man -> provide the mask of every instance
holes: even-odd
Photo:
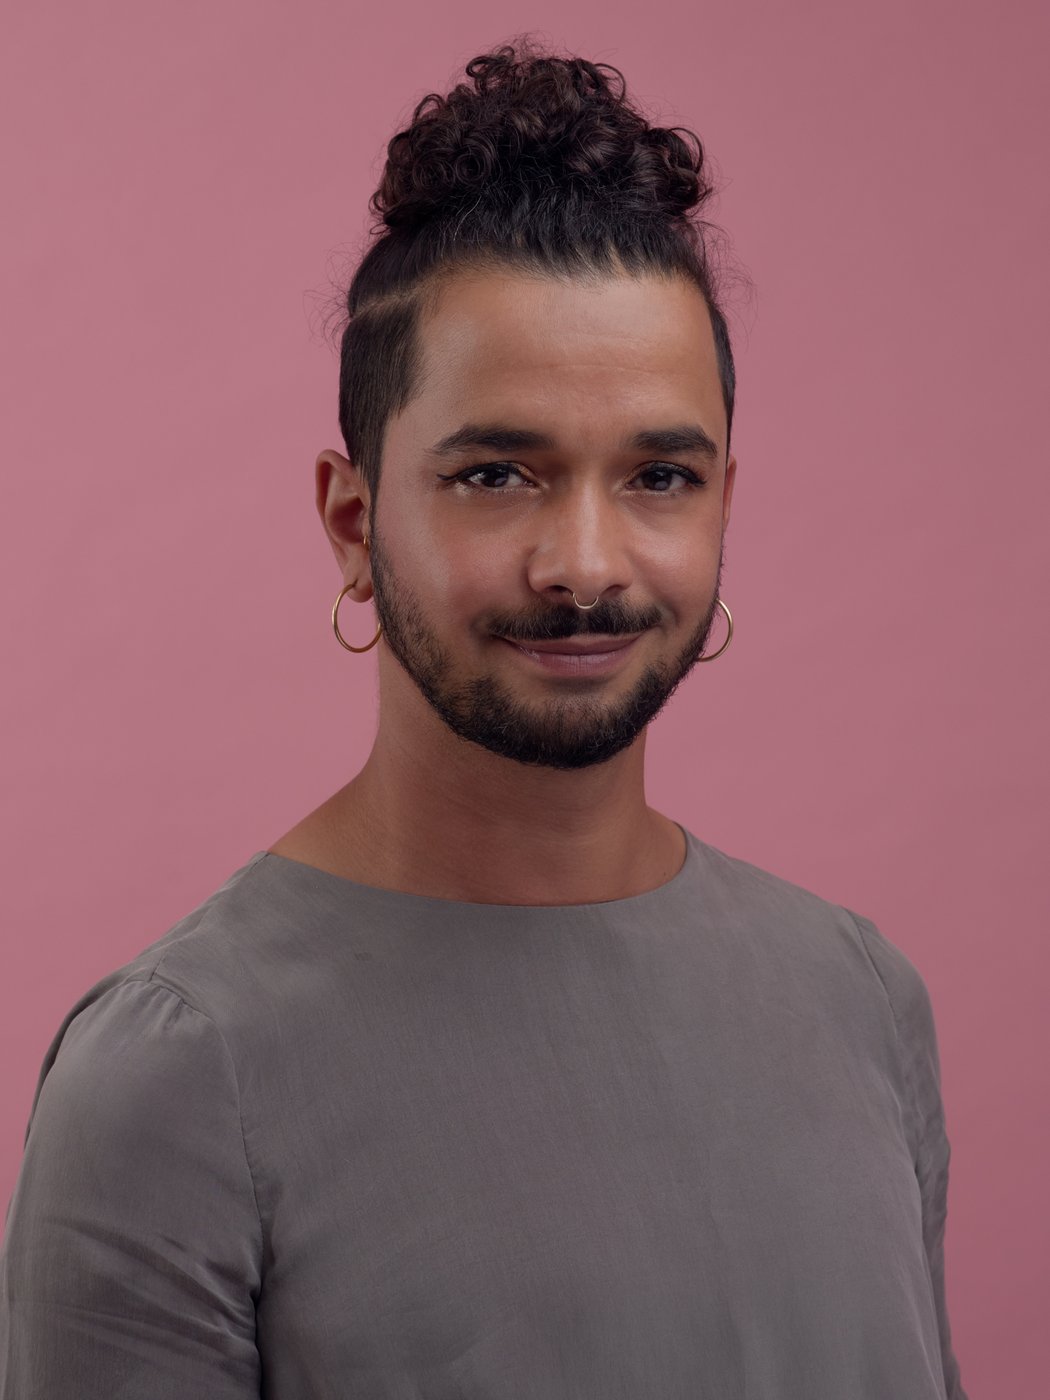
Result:
[[[725,648],[707,646],[717,617],[732,621],[718,594],[737,463],[729,448],[735,379],[712,270],[685,216],[706,197],[701,164],[677,134],[646,128],[599,66],[504,48],[467,66],[473,84],[424,102],[393,143],[376,203],[387,226],[350,285],[340,401],[346,450],[317,458],[317,504],[344,580],[332,615],[337,639],[353,650],[379,649],[380,724],[365,768],[69,1014],[45,1062],[5,1248],[4,1399],[51,1396],[632,1397],[963,1400],[946,1314],[942,1260],[948,1161],[932,1010],[919,973],[869,921],[704,843],[644,800],[645,729],[687,673]],[[344,602],[374,600],[376,636],[347,640]]]

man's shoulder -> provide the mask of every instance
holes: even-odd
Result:
[[[112,1026],[118,1038],[125,1021],[130,1035],[135,1017],[144,1006],[178,1002],[212,1024],[220,1036],[236,1035],[241,1023],[257,1019],[260,1004],[266,1000],[266,984],[277,980],[272,953],[275,943],[297,944],[295,911],[283,907],[259,872],[264,852],[257,852],[189,911],[127,961],[109,971],[84,991],[62,1020],[47,1056],[51,1060],[75,1023],[80,1031],[92,1024]]]
[[[913,1075],[912,1061],[928,1064],[936,1055],[931,998],[922,974],[906,952],[865,915],[771,871],[707,845],[702,845],[700,866],[707,879],[698,886],[705,909],[704,918],[720,950],[732,961],[735,976],[774,988],[778,1004],[793,1005],[801,1016],[820,1016],[826,1025],[839,1027],[841,1047],[862,1047],[864,1054],[883,1053],[892,1061],[904,1056],[906,1077]]]
[[[835,966],[858,975],[867,986],[877,988],[892,1007],[895,1017],[928,1015],[929,997],[922,975],[907,953],[886,935],[871,918],[787,878],[700,841],[705,901],[717,919],[741,934],[761,939],[766,946],[778,946],[789,951],[792,959],[807,954],[827,967]]]
[[[813,921],[839,923],[850,914],[845,908],[810,888],[745,859],[731,854],[694,836],[700,857],[700,876],[706,899],[718,912],[746,917],[774,916],[778,922],[799,919],[810,925]]]

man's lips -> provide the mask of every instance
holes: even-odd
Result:
[[[642,634],[627,635],[575,637],[550,641],[520,642],[507,638],[502,638],[526,651],[569,656],[611,653],[626,648]]]
[[[642,633],[629,636],[581,636],[524,644],[504,638],[499,639],[518,653],[520,663],[553,676],[579,680],[598,678],[614,674],[625,667]]]

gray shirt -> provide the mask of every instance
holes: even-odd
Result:
[[[45,1059],[0,1262],[0,1398],[31,1400],[513,1400],[965,1400],[949,1334],[943,1263],[949,1161],[931,1000],[917,968],[868,920],[688,835],[686,864],[666,885],[630,898],[564,907],[465,903],[372,888],[263,851],[128,965],[104,978],[72,1008]]]

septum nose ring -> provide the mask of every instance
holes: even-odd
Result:
[[[572,593],[573,600],[576,606],[581,610],[590,610],[596,605],[600,597],[600,593],[591,604],[584,605],[579,603],[574,591]]]

